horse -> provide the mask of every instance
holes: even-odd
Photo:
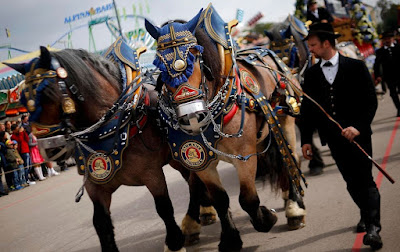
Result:
[[[278,121],[267,98],[281,91],[282,97],[275,99],[276,108],[286,106],[287,111],[298,112],[297,100],[288,93],[284,86],[296,82],[284,64],[270,51],[259,48],[238,52],[233,51],[234,44],[228,33],[235,23],[224,23],[210,3],[206,10],[200,12],[188,22],[171,21],[159,28],[146,19],[145,26],[152,37],[157,40],[157,53],[153,63],[161,72],[157,80],[157,89],[159,93],[159,112],[164,124],[168,129],[168,139],[174,158],[180,162],[187,168],[194,171],[207,188],[221,223],[221,233],[219,247],[219,251],[239,251],[243,244],[229,209],[229,198],[221,183],[217,169],[217,164],[221,160],[231,163],[236,168],[240,183],[239,204],[248,214],[255,230],[268,233],[277,221],[276,213],[261,205],[255,185],[255,179],[257,167],[257,156],[263,156],[272,141],[276,140],[285,164],[296,165],[296,158],[290,146],[295,146],[294,117],[284,116]],[[297,218],[299,226],[305,215],[304,205],[300,194],[299,177],[300,172],[297,166],[293,169],[283,168],[269,170],[272,184],[279,189],[285,184],[291,192],[291,198],[298,207],[299,212],[292,220]],[[290,144],[285,145],[285,134]],[[271,139],[271,129],[276,139]],[[289,183],[295,180],[299,183]]]
[[[181,169],[179,164],[172,164],[188,182],[191,196],[188,212],[182,223],[184,234],[176,223],[162,167],[171,160],[169,148],[163,137],[164,133],[159,126],[157,114],[153,116],[156,110],[157,97],[153,91],[147,89],[141,82],[143,75],[140,70],[138,59],[144,49],[132,50],[120,38],[110,48],[104,57],[82,50],[67,49],[50,53],[45,47],[41,47],[40,57],[23,64],[7,64],[26,76],[21,102],[29,109],[33,133],[37,135],[43,156],[50,161],[65,160],[74,153],[79,173],[84,176],[84,186],[94,206],[93,223],[101,244],[102,251],[118,251],[114,235],[110,209],[112,195],[121,185],[136,186],[146,186],[154,198],[156,210],[166,225],[165,251],[184,251],[185,236],[191,238],[191,242],[196,242],[200,231],[199,204],[206,202],[207,196],[202,202],[202,184],[185,169]],[[213,222],[213,213],[204,209],[207,215],[205,221]],[[83,186],[76,198],[78,202],[83,193]]]
[[[304,23],[296,17],[290,14],[289,14],[285,21],[278,23],[274,24],[270,30],[264,30],[265,35],[270,39],[270,49],[272,50],[292,69],[293,73],[297,73],[299,81],[301,81],[301,77],[305,70],[312,65],[312,61],[311,56],[307,43],[303,39],[308,35],[308,31]]]

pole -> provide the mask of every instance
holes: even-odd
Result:
[[[116,15],[118,26],[119,32],[121,37],[123,38],[122,34],[122,30],[120,22],[119,16],[116,5],[115,0],[113,0],[114,7]]]

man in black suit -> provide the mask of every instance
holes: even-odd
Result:
[[[329,12],[324,8],[322,7],[318,7],[317,2],[316,0],[309,0],[307,6],[308,6],[307,15],[307,20],[313,21],[311,22],[314,23],[319,22],[326,23],[332,23],[334,19],[333,18]]]
[[[380,218],[380,194],[373,179],[372,170],[372,163],[351,141],[356,140],[371,157],[372,155],[371,123],[375,115],[377,107],[377,100],[373,81],[364,62],[346,57],[339,54],[335,47],[335,39],[341,35],[336,35],[331,24],[327,23],[317,23],[310,26],[309,34],[306,38],[310,50],[320,61],[305,72],[303,88],[304,92],[321,105],[326,112],[343,127],[343,131],[334,123],[309,99],[305,97],[302,103],[301,114],[303,121],[303,127],[301,133],[302,150],[304,158],[310,160],[313,154],[311,147],[312,134],[317,128],[322,145],[328,145],[339,170],[347,185],[347,189],[354,201],[360,209],[361,220],[357,225],[357,232],[367,232],[363,240],[364,244],[369,245],[374,249],[382,248],[382,241],[379,233],[381,229]]]
[[[390,95],[397,110],[397,117],[400,117],[400,102],[399,98],[400,86],[400,78],[398,72],[400,69],[400,47],[394,40],[394,34],[391,32],[384,32],[382,35],[382,39],[383,45],[380,49],[376,50],[376,57],[374,65],[375,82],[378,83],[383,81],[382,86],[385,82],[390,90]]]

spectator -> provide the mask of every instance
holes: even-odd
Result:
[[[18,144],[18,151],[22,158],[24,162],[25,170],[25,179],[26,177],[28,183],[31,184],[30,181],[34,181],[35,179],[31,165],[30,158],[29,141],[29,137],[27,133],[25,132],[24,128],[19,126],[16,124],[12,124],[11,128],[12,132],[11,138],[12,140],[16,140]],[[29,174],[31,174],[31,179],[27,179]]]
[[[8,140],[6,141],[7,151],[6,155],[7,165],[7,169],[10,174],[13,174],[13,182],[12,180],[13,185],[11,186],[11,190],[19,190],[23,188],[21,185],[21,181],[19,179],[19,174],[18,169],[20,165],[23,165],[23,161],[17,150],[17,142],[14,140]]]
[[[47,179],[43,176],[43,173],[41,165],[44,161],[44,160],[39,151],[39,149],[37,145],[37,140],[36,136],[32,133],[30,133],[29,136],[29,140],[30,154],[34,169],[40,181]]]
[[[23,116],[22,114],[21,121],[21,126],[24,128],[28,135],[31,133],[31,127],[29,121],[29,116],[28,114],[24,114]]]
[[[0,132],[0,169],[1,167],[5,173],[6,169],[6,164],[7,166],[5,155],[7,151],[7,149],[5,143],[6,138],[5,136],[5,132],[1,131]],[[8,194],[4,189],[1,176],[1,169],[0,170],[0,196],[8,195]],[[7,180],[6,181],[7,183]]]
[[[308,1],[307,20],[313,21],[311,22],[314,23],[318,23],[316,22],[327,23],[332,23],[334,19],[333,18],[329,12],[328,10],[327,10],[323,7],[318,7],[317,1],[315,0],[310,0]]]
[[[400,68],[400,45],[396,44],[394,38],[394,33],[390,32],[384,32],[382,35],[383,46],[376,51],[376,57],[374,65],[374,70],[375,80],[376,84],[382,83],[382,86],[386,84],[390,92],[390,95],[397,110],[397,117],[400,117],[400,101],[399,97],[400,89],[400,79],[397,72]]]
[[[10,139],[11,133],[12,135],[11,127],[12,123],[11,125],[11,121],[5,121],[5,130],[7,134],[6,134],[8,139]]]

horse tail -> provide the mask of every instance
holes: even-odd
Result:
[[[284,164],[280,150],[275,138],[271,136],[271,140],[270,145],[267,151],[263,154],[258,156],[257,163],[257,170],[256,179],[264,181],[269,180],[271,187],[273,191],[280,192],[281,189],[286,190],[289,188],[288,170]],[[263,141],[266,147],[269,143],[269,138],[268,137]]]

